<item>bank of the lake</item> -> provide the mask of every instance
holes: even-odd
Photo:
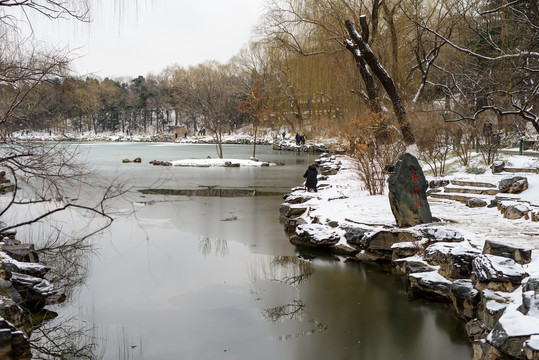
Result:
[[[435,221],[402,229],[396,225],[387,196],[366,196],[352,179],[356,176],[352,159],[324,154],[318,163],[321,173],[318,193],[308,193],[300,186],[284,197],[285,201],[281,206],[281,215],[286,222],[285,229],[292,234],[291,242],[302,248],[315,249],[363,263],[386,264],[406,279],[411,296],[427,297],[446,304],[453,309],[454,315],[466,321],[466,329],[473,344],[475,360],[500,359],[536,359],[539,355],[539,258],[537,252],[539,246],[537,214],[539,207],[537,162],[534,158],[507,159],[515,165],[500,169],[492,167],[495,174],[465,180],[453,175],[451,180],[435,181],[430,185],[446,187],[446,196],[433,198],[439,189],[430,190],[430,202]],[[493,198],[497,206],[486,208],[488,196],[464,197],[463,192],[473,193],[472,186],[478,186],[476,194],[486,194]],[[520,208],[521,213],[517,217],[510,215],[509,206]],[[522,181],[521,187],[512,192],[511,181]],[[448,190],[460,194],[452,197]],[[469,186],[456,188],[456,184]]]

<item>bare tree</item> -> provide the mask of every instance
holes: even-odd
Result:
[[[367,42],[368,38],[368,29],[363,25],[361,27],[362,31],[362,35],[359,34],[354,24],[351,20],[346,20],[345,23],[349,34],[352,40],[345,40],[346,46],[354,55],[354,58],[361,58],[380,82],[391,100],[394,112],[402,134],[404,142],[408,146],[415,144],[415,140],[405,109],[404,103],[394,82],[371,49]],[[361,24],[366,24],[366,17],[362,17],[360,21]]]
[[[256,157],[256,149],[258,129],[264,119],[264,117],[270,113],[268,105],[269,101],[269,94],[263,87],[259,79],[255,79],[252,84],[249,84],[248,89],[241,92],[238,102],[239,111],[249,117],[248,121],[252,124],[254,133],[253,158]]]
[[[537,2],[520,0],[486,1],[475,0],[470,2],[448,1],[443,4],[447,16],[452,18],[453,32],[443,28],[435,28],[422,18],[412,20],[416,25],[433,34],[450,46],[461,57],[448,63],[443,69],[445,75],[438,84],[455,104],[451,110],[453,116],[446,116],[447,121],[476,120],[491,112],[502,118],[520,118],[528,122],[539,132],[538,95],[537,73],[539,69],[539,20]]]
[[[223,158],[223,150],[222,145],[224,132],[231,130],[231,126],[238,113],[234,96],[235,90],[238,88],[237,79],[231,72],[229,66],[213,62],[209,62],[188,68],[189,69],[176,72],[176,90],[180,92],[184,102],[184,106],[194,112],[201,120],[204,126],[213,134],[216,144],[217,154],[219,158]]]

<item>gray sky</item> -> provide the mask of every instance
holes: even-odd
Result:
[[[50,21],[46,20],[34,21],[34,32],[37,39],[62,48],[68,47],[75,50],[74,54],[79,57],[74,63],[75,70],[80,74],[94,74],[101,77],[111,76],[136,76],[151,73],[157,74],[167,66],[176,64],[185,66],[198,64],[207,60],[215,60],[225,62],[237,53],[249,40],[254,26],[262,14],[264,0],[128,0],[118,1],[104,0],[95,2],[92,11],[94,20],[90,24],[78,23],[74,21]]]

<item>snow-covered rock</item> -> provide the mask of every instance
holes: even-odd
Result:
[[[510,177],[505,177],[498,183],[498,187],[501,193],[520,193],[528,188],[528,181],[526,177],[520,176],[512,176]]]
[[[525,270],[522,265],[518,264],[514,260],[499,256],[483,254],[472,260],[473,276],[477,282],[476,287],[487,288],[495,290],[502,290],[511,292],[519,286],[524,278],[528,276],[528,274]]]
[[[487,341],[502,352],[514,358],[524,358],[525,354],[524,349],[524,342],[531,339],[532,336],[539,335],[539,319],[531,316],[527,316],[518,311],[514,306],[508,306],[493,329],[487,337]]]
[[[418,292],[427,295],[434,295],[443,298],[448,301],[450,300],[450,287],[452,283],[441,275],[436,271],[429,272],[413,273],[408,276],[410,284],[410,290],[414,293]]]
[[[437,268],[428,264],[428,263],[424,261],[421,257],[417,256],[412,256],[410,257],[393,260],[393,263],[397,271],[404,274],[420,273],[425,272],[431,272],[437,270]]]
[[[299,225],[296,229],[296,235],[294,240],[290,239],[295,242],[293,243],[300,244],[325,245],[334,245],[338,243],[341,238],[342,232],[338,231],[339,230],[329,228],[326,226],[318,224],[306,224],[304,225]]]
[[[23,274],[17,273],[12,273],[11,281],[14,288],[18,291],[27,307],[33,310],[41,310],[46,304],[60,303],[65,300],[65,295],[59,293],[51,283],[44,279]]]
[[[534,335],[524,342],[524,352],[526,356],[526,359],[531,360],[539,359],[539,335]]]
[[[440,273],[449,278],[456,279],[469,279],[472,272],[472,263],[473,259],[480,255],[480,252],[468,246],[462,245],[459,243],[450,243],[440,242],[428,246],[425,250],[424,257],[427,262],[433,265],[440,265]]]
[[[349,223],[343,223],[338,226],[345,232],[344,236],[348,244],[354,247],[361,248],[364,246],[362,240],[373,230],[370,228],[361,226]]]
[[[464,241],[464,237],[458,232],[454,230],[441,227],[428,227],[423,229],[422,230],[422,235],[426,238],[431,242],[460,242]]]
[[[500,256],[512,259],[516,262],[520,264],[526,264],[531,262],[532,250],[531,248],[522,246],[518,246],[504,243],[499,241],[490,240],[486,240],[484,246],[483,250],[483,254],[486,254]]]
[[[365,249],[372,251],[382,251],[391,253],[392,247],[395,243],[406,242],[412,242],[421,240],[417,235],[407,231],[389,230],[382,230],[374,233],[364,238],[363,240]]]
[[[475,318],[477,305],[481,299],[479,291],[474,288],[473,283],[470,279],[460,279],[453,282],[450,287],[450,296],[457,314],[462,318],[468,320]]]

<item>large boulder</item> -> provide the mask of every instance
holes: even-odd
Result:
[[[294,205],[290,206],[287,213],[286,212],[286,217],[290,218],[293,217],[297,217],[305,213],[309,208],[309,206],[299,205]]]
[[[420,240],[420,238],[410,232],[394,230],[395,231],[382,230],[365,237],[363,241],[364,247],[369,250],[374,251],[378,251],[391,252],[393,244],[404,242],[412,242]]]
[[[65,295],[59,293],[50,282],[44,279],[23,274],[17,273],[12,273],[11,282],[13,286],[21,296],[25,306],[33,311],[39,311],[46,305],[58,303],[65,301]]]
[[[428,185],[419,162],[413,155],[406,153],[400,157],[395,166],[394,172],[390,176],[388,180],[389,186],[389,199],[392,212],[399,227],[405,227],[432,222],[432,217],[427,198],[426,192]]]
[[[514,360],[507,357],[508,356],[500,351],[490,344],[484,339],[475,340],[472,344],[473,350],[473,360]]]
[[[501,211],[504,217],[513,220],[519,219],[523,217],[527,218],[530,210],[527,206],[521,203],[514,203],[510,202],[512,203],[501,203],[499,206],[501,207]]]
[[[436,271],[430,271],[432,272],[411,273],[408,277],[410,289],[413,295],[420,295],[429,297],[433,297],[439,300],[446,301],[450,301],[450,287],[452,283],[441,275]]]
[[[482,254],[473,259],[472,264],[472,276],[476,283],[476,288],[481,289],[485,289],[486,288],[497,291],[502,291],[511,292],[521,285],[523,279],[528,276],[528,275],[523,266],[511,259],[499,256]]]
[[[423,251],[425,246],[425,241],[414,241],[412,242],[400,242],[396,243],[391,246],[392,252],[392,260],[395,260],[403,258],[408,258],[413,256]]]
[[[27,359],[31,359],[32,356],[29,342],[25,335],[20,331],[18,331],[11,323],[0,317],[0,359],[18,359],[22,360]]]
[[[498,185],[500,192],[505,193],[520,193],[528,188],[528,182],[526,177],[520,176],[509,176],[511,177],[506,177],[501,180]]]
[[[520,246],[516,246],[492,240],[486,240],[484,246],[483,250],[483,254],[495,255],[504,257],[509,258],[520,264],[526,264],[531,262],[532,249]]]
[[[466,206],[469,207],[473,208],[480,207],[485,207],[488,205],[486,201],[480,198],[471,198],[466,201]]]
[[[534,360],[539,359],[539,335],[534,335],[524,342],[524,351],[527,360]]]
[[[495,326],[486,339],[489,343],[512,358],[516,358],[525,359],[524,343],[532,338],[530,337],[539,335],[539,318],[525,315],[515,309],[508,307],[500,318]]]
[[[477,306],[481,300],[480,293],[473,286],[473,282],[469,279],[460,279],[453,282],[450,287],[450,297],[457,313],[462,318],[468,320],[475,318]]]
[[[288,194],[284,199],[286,203],[293,204],[300,204],[305,202],[311,199],[313,197],[309,195],[306,195],[310,193],[302,193],[304,194],[298,193],[291,193],[293,194]]]
[[[464,241],[464,237],[458,232],[454,230],[441,227],[429,227],[422,230],[422,235],[432,243],[441,242],[460,242]]]
[[[22,244],[20,245],[5,245],[1,246],[2,251],[3,251],[12,258],[18,261],[23,262],[38,263],[39,259],[38,255],[34,248],[34,244]]]
[[[483,321],[479,319],[475,318],[466,323],[465,327],[468,335],[470,338],[475,340],[479,339],[483,339],[487,336],[489,331],[487,329]],[[475,350],[474,353],[475,355]]]
[[[528,278],[528,281],[523,285],[522,292],[522,304],[519,309],[523,314],[533,316],[539,319],[539,276],[535,276]]]
[[[436,243],[429,246],[425,249],[424,257],[427,262],[432,265],[440,265],[440,273],[449,278],[456,279],[469,279],[472,273],[472,263],[473,259],[480,255],[480,252],[469,247],[465,247],[458,243]]]
[[[341,236],[340,232],[336,230],[323,225],[317,224],[304,224],[297,226],[296,231],[295,230],[296,235],[292,237],[290,241],[296,245],[324,246],[337,244],[339,241]]]
[[[431,272],[436,270],[436,268],[430,265],[417,257],[411,257],[407,258],[398,259],[394,260],[393,263],[397,272],[405,274],[419,273],[426,272]]]
[[[356,225],[348,223],[343,223],[339,225],[340,230],[341,228],[345,232],[344,236],[348,244],[356,248],[363,248],[363,240],[373,229],[363,227]]]
[[[489,290],[490,289],[485,289],[481,291],[481,300],[477,307],[477,317],[482,319],[487,329],[492,330],[507,307],[513,300],[507,293]]]

